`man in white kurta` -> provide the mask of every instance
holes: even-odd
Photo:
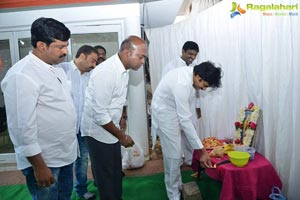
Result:
[[[167,73],[170,71],[179,67],[189,67],[193,68],[196,64],[194,62],[196,58],[199,51],[199,49],[198,44],[192,41],[189,41],[185,42],[182,48],[182,55],[171,61],[164,67],[162,71],[161,78]],[[196,91],[196,97],[191,105],[192,110],[192,114],[193,124],[195,127],[198,134],[199,136],[199,118],[201,117],[200,100],[199,91]],[[183,133],[182,136],[182,147],[184,159],[184,163],[188,165],[191,165],[192,163],[193,149],[188,142],[187,139]]]
[[[185,134],[186,137],[193,149],[202,149],[202,154],[200,160],[203,167],[212,167],[209,156],[203,147],[192,121],[192,116],[191,105],[195,97],[195,91],[200,89],[205,90],[208,86],[215,87],[219,87],[221,74],[219,69],[209,62],[198,65],[193,68],[189,68],[183,67],[175,69],[166,74],[160,82],[154,93],[152,104],[152,132],[157,133],[160,137],[163,155],[165,175],[165,181],[168,197],[171,200],[180,200],[180,192],[182,185],[180,170],[180,165],[182,153],[181,142],[181,134]],[[215,76],[207,75],[204,68],[208,68],[212,71],[214,71]],[[201,73],[209,82],[207,81],[199,75]],[[181,133],[181,128],[185,132]]]

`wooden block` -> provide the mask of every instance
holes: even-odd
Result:
[[[182,190],[183,198],[185,200],[202,200],[201,192],[200,191],[198,186],[196,182],[191,182],[183,184]]]

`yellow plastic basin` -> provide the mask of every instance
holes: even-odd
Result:
[[[244,167],[248,163],[250,156],[250,154],[246,152],[238,151],[232,151],[228,153],[229,158],[232,164],[238,167]]]

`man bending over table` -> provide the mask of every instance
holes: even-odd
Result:
[[[196,90],[206,90],[207,87],[216,88],[221,87],[221,69],[217,67],[212,62],[204,62],[192,68],[183,67],[174,69],[165,75],[160,82],[155,90],[152,102],[152,134],[158,133],[157,134],[160,138],[162,148],[164,165],[165,181],[168,198],[171,200],[180,200],[180,192],[182,185],[180,169],[181,157],[182,156],[181,137],[182,132],[179,130],[183,129],[184,133],[188,141],[194,149],[201,149],[202,154],[201,155],[200,162],[203,167],[212,168],[210,157],[203,147],[201,142],[193,125],[192,118],[191,103],[195,98]]]

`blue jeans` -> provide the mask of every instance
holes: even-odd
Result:
[[[73,163],[71,164],[66,166],[54,168],[52,167],[48,168],[52,171],[54,177],[54,181],[55,181],[51,186],[47,187],[38,187],[37,184],[34,174],[34,171],[32,167],[28,167],[28,168],[22,170],[22,172],[26,178],[27,186],[31,195],[33,200],[70,200],[72,192],[73,186]]]
[[[87,179],[88,159],[88,151],[87,146],[85,142],[83,137],[81,137],[81,133],[79,132],[77,135],[78,142],[80,151],[80,157],[77,158],[75,162],[75,189],[77,196],[81,197],[86,193],[88,192],[87,187]]]

